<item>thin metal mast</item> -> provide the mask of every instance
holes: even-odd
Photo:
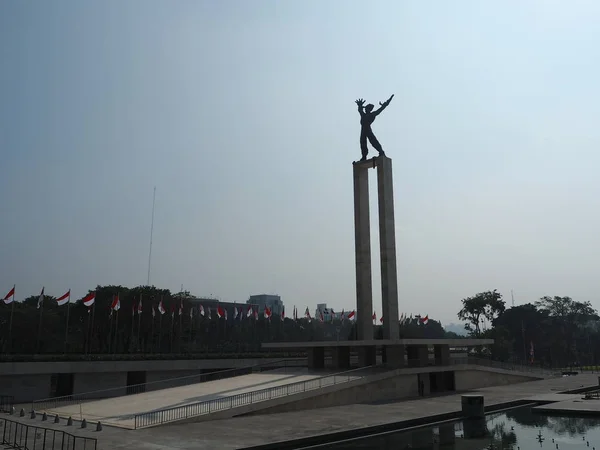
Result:
[[[152,215],[151,226],[150,241],[149,252],[148,265],[147,282],[147,286],[150,286],[150,278],[151,262],[152,250],[153,230],[155,206],[156,187],[154,187],[153,198]]]

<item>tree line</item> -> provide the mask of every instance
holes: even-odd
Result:
[[[238,305],[243,317],[233,318],[233,311],[228,311],[228,320],[218,319],[214,306],[209,320],[206,304],[204,317],[198,313],[201,303],[192,300],[186,292],[175,293],[152,286],[140,286],[133,288],[111,285],[95,287],[95,304],[88,309],[81,301],[72,299],[69,305],[58,306],[55,297],[45,296],[41,310],[37,308],[40,295],[35,295],[9,305],[0,305],[0,348],[3,354],[29,355],[38,354],[146,354],[192,354],[261,352],[261,343],[342,340],[355,339],[356,333],[354,322],[349,320],[322,323],[314,319],[299,318],[295,320],[274,315],[268,320],[261,313],[257,319],[246,317],[247,304]],[[430,319],[427,325],[407,324],[401,327],[401,337],[414,338],[442,338],[447,336],[439,322]],[[120,301],[120,311],[111,311],[111,305],[117,294]],[[161,299],[167,313],[161,315],[157,308]],[[375,336],[382,336],[381,326],[375,326]],[[142,314],[136,313],[141,298]],[[179,314],[179,306],[183,304],[183,314]],[[9,334],[9,323],[12,319],[12,326]],[[300,315],[304,309],[298,307]],[[194,311],[190,317],[191,307]]]
[[[471,337],[495,339],[495,344],[490,348],[493,359],[518,361],[554,367],[562,367],[574,365],[597,365],[600,349],[600,330],[597,312],[588,301],[582,302],[574,300],[567,296],[544,296],[534,302],[507,308],[502,296],[497,290],[480,293],[462,300],[462,307],[458,314],[458,318],[465,322],[465,328]]]

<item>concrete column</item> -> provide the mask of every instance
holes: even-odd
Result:
[[[407,360],[409,367],[425,367],[429,365],[428,345],[408,345],[407,348]]]
[[[368,171],[369,165],[364,163],[353,163],[354,187],[355,236],[356,285],[357,303],[356,323],[357,331],[357,340],[373,340],[373,328],[372,315],[373,311],[372,288],[371,252],[370,235],[369,198]]]
[[[362,346],[358,348],[358,361],[359,367],[367,367],[376,365],[376,346]]]
[[[379,219],[382,296],[382,304],[384,321],[383,326],[383,339],[399,339],[397,270],[396,263],[396,254],[395,231],[393,185],[392,168],[392,159],[381,155],[377,160]]]
[[[333,367],[339,369],[350,369],[350,347],[332,347],[331,350]]]
[[[394,345],[392,346],[387,346],[383,347],[383,361],[388,367],[393,368],[400,368],[404,367],[405,363],[405,345]]]
[[[447,345],[434,345],[435,365],[450,365],[450,347]]]
[[[323,347],[316,347],[312,348],[308,348],[308,369],[323,369],[325,366],[325,353]]]

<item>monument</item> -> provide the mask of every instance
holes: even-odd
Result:
[[[353,164],[355,243],[356,289],[356,341],[338,341],[271,343],[262,344],[263,349],[307,349],[309,368],[323,368],[325,364],[325,351],[329,352],[333,366],[340,369],[350,368],[351,363],[350,349],[357,351],[359,367],[375,366],[377,362],[377,348],[381,349],[382,362],[389,367],[400,368],[406,366],[427,368],[430,364],[447,367],[450,363],[450,346],[473,346],[491,344],[494,340],[465,339],[461,340],[443,339],[400,339],[398,298],[392,160],[386,155],[381,144],[375,136],[371,127],[377,116],[388,107],[394,96],[379,104],[379,108],[375,110],[373,104],[365,104],[365,100],[361,98],[355,101],[360,115],[361,132],[360,137],[361,158]],[[381,279],[383,330],[382,339],[374,340],[373,311],[371,241],[369,201],[369,171],[376,168],[377,178]],[[436,388],[454,384],[444,378],[444,372],[437,371],[433,376],[419,376],[425,393],[429,392],[432,378]],[[368,160],[368,142],[379,154]],[[429,350],[431,346],[434,351],[431,359]]]
[[[362,156],[361,160],[353,163],[354,195],[356,286],[357,310],[357,340],[373,340],[373,325],[372,314],[373,310],[372,291],[371,249],[369,205],[369,191],[368,172],[370,168],[377,168],[381,275],[382,295],[383,339],[399,339],[397,279],[393,185],[392,160],[386,156],[380,144],[371,130],[371,125],[375,119],[389,104],[393,98],[393,94],[386,102],[380,104],[380,108],[374,111],[372,103],[364,107],[364,99],[355,100],[361,117],[361,133],[360,140]],[[368,152],[367,139],[379,153],[378,157],[366,160]]]

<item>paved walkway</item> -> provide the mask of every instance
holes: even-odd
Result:
[[[329,375],[322,371],[316,373],[300,368],[291,370],[290,368],[246,375],[208,382],[132,395],[89,402],[45,410],[50,415],[58,414],[60,417],[78,419],[84,418],[88,421],[100,421],[104,424],[109,424],[126,428],[134,428],[134,415],[141,413],[182,406],[269,388],[283,385],[310,380]]]
[[[106,426],[102,432],[96,433],[93,426],[85,430],[77,430],[75,426],[69,431],[98,438],[98,450],[120,449],[137,450],[165,450],[234,449],[334,432],[403,421],[439,414],[461,411],[461,394],[396,402],[385,404],[358,404],[340,407],[258,416],[250,416],[214,421],[166,426],[133,431]],[[548,379],[511,385],[486,388],[473,391],[484,395],[486,405],[496,405],[518,400],[533,399],[541,395],[554,394],[583,387],[598,386],[598,375],[577,375],[579,376]],[[35,421],[27,419],[27,423]]]

